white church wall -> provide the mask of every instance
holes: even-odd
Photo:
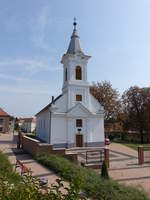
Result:
[[[79,86],[75,85],[77,86],[71,86],[68,91],[67,96],[68,94],[68,109],[69,109],[74,106],[75,106],[76,103],[78,103],[78,101],[76,101],[76,95],[82,95],[82,99],[81,103],[86,107],[88,107],[89,103],[88,93],[89,95],[88,89],[87,87]]]
[[[104,121],[102,116],[102,118],[96,117],[94,118],[90,118],[88,119],[87,128],[87,132],[88,136],[87,141],[89,143],[93,143],[104,142]]]
[[[66,145],[67,133],[67,119],[65,117],[57,115],[52,114],[51,127],[51,144],[55,144],[54,148],[55,147],[64,147],[65,143]]]
[[[49,111],[48,109],[44,111],[37,116],[37,122],[36,131],[37,137],[38,137],[46,142],[48,142],[49,127],[50,117]]]
[[[72,92],[73,100],[76,104],[76,95],[78,94],[82,95],[82,102],[85,106],[87,104],[87,100],[86,95],[87,97],[86,92],[87,94],[87,89],[81,88],[83,87],[79,88],[80,87],[76,88],[78,87],[74,88],[73,88]]]
[[[75,124],[74,119],[70,118],[66,121],[68,122],[67,125],[68,130],[67,131],[67,143],[70,144],[70,148],[72,145],[75,141],[75,135],[76,131],[75,128]]]

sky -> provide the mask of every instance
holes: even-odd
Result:
[[[0,106],[10,114],[19,117],[28,117],[34,115],[50,102],[52,94],[55,97],[61,93],[63,73],[63,68],[60,62],[62,56],[67,50],[73,29],[73,17],[77,18],[77,27],[80,38],[81,47],[86,54],[92,56],[88,64],[88,77],[89,83],[106,80],[110,81],[113,87],[118,89],[121,94],[131,86],[137,85],[141,87],[145,87],[150,86],[150,1],[148,0],[63,0],[5,0],[0,0]]]

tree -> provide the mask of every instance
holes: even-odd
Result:
[[[140,88],[137,86],[133,86],[135,87],[131,87],[126,91],[124,92],[122,96],[122,100],[123,110],[126,116],[125,120],[124,121],[124,126],[126,130],[132,130],[140,132],[141,142],[142,144],[144,140],[143,136],[143,133],[150,130],[150,87]]]
[[[14,128],[17,132],[19,128],[19,121],[17,117],[16,116],[15,120]]]
[[[102,106],[104,106],[105,113],[105,120],[106,122],[116,120],[120,111],[121,106],[119,96],[119,91],[118,93],[117,89],[112,88],[112,86],[110,82],[108,81],[103,81],[101,82],[93,83],[91,87],[90,86],[90,91],[93,96],[99,101]]]

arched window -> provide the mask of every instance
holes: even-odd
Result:
[[[76,80],[82,80],[82,70],[80,66],[77,66],[76,69]]]
[[[65,74],[65,81],[67,81],[67,69],[66,67]]]

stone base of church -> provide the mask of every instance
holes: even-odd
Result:
[[[53,144],[53,148],[69,148],[76,147],[76,144],[74,143],[68,143],[70,144],[64,143],[61,143],[57,144]],[[103,142],[91,142],[87,143],[85,143],[84,142],[83,147],[104,147],[105,145],[105,143]]]

